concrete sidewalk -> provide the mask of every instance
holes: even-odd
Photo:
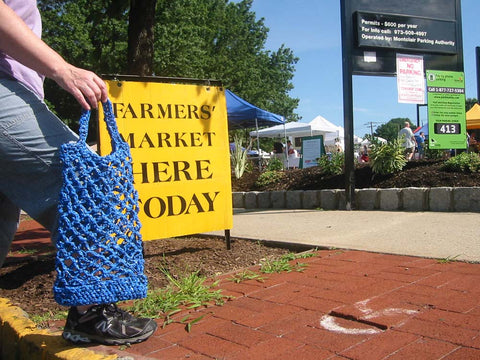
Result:
[[[350,249],[442,259],[449,258],[473,262],[480,262],[480,213],[414,212],[368,211],[339,211],[303,210],[253,210],[235,209],[233,229],[230,236],[249,239],[274,241],[312,245],[313,247]],[[224,231],[210,232],[210,234],[223,235]]]

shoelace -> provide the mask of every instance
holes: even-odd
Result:
[[[117,307],[117,305],[113,303],[109,304],[98,305],[102,308],[103,312],[104,311],[108,314],[118,318],[121,318],[121,320],[129,320],[132,316],[127,312]]]

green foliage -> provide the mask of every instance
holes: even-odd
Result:
[[[130,310],[140,316],[157,318],[163,316],[165,317],[165,325],[172,322],[171,317],[183,308],[191,309],[214,303],[218,305],[222,305],[227,297],[221,294],[221,290],[212,290],[217,286],[217,282],[210,285],[205,285],[206,278],[195,272],[178,278],[171,275],[164,267],[160,269],[168,279],[169,283],[165,288],[149,291],[145,299],[135,300]],[[189,318],[184,318],[179,322],[184,323],[188,323],[187,328],[200,319],[194,319],[188,322]]]
[[[409,122],[412,128],[414,128],[414,126],[410,119],[406,118],[394,118],[388,122],[379,126],[374,133],[374,135],[386,139],[389,143],[394,141],[398,137],[398,133],[404,126],[404,122]]]
[[[247,159],[247,161],[245,165],[245,170],[243,171],[249,173],[253,171],[254,167],[254,164],[252,160],[251,159]]]
[[[369,134],[365,134],[364,137],[366,139],[370,142],[371,145],[381,145],[382,142],[380,142],[377,136]]]
[[[221,80],[223,85],[257,106],[282,115],[291,120],[300,119],[294,112],[300,99],[289,97],[297,59],[291,50],[283,45],[277,50],[265,50],[268,31],[263,18],[258,20],[251,9],[253,0],[234,2],[223,0],[157,0],[154,31],[154,60],[153,69],[156,76],[199,78]],[[38,0],[44,23],[43,39],[68,61],[77,66],[90,69],[99,74],[128,74],[127,58],[129,15],[129,1],[79,0]],[[73,129],[77,131],[80,108],[72,96],[48,79],[45,84],[46,97],[54,107],[59,117]],[[92,129],[88,135],[95,135],[96,131]],[[142,18],[132,19],[141,22]]]
[[[462,254],[457,254],[459,255],[452,256],[448,256],[445,258],[443,258],[437,259],[437,262],[441,264],[449,264],[457,261],[457,258]]]
[[[125,73],[127,62],[126,54],[128,33],[128,10],[129,2],[124,0],[118,1],[86,0],[65,0],[61,1],[47,0],[39,0],[38,5],[42,16],[43,28],[42,39],[73,65],[89,69],[99,74],[116,74]],[[74,130],[78,129],[78,120],[81,109],[79,105],[72,96],[48,78],[45,82],[45,97],[54,107],[57,115]],[[89,135],[96,135],[96,131],[89,131]],[[92,126],[96,122],[91,121]]]
[[[430,149],[427,144],[427,142],[425,142],[426,147],[425,148],[425,156],[427,159],[434,160],[439,160],[443,158],[444,156],[445,150],[441,149]]]
[[[271,157],[268,162],[266,167],[267,171],[279,171],[283,169],[283,163],[281,159],[276,157]]]
[[[243,148],[243,141],[239,135],[235,134],[234,138],[235,150],[231,151],[231,155],[232,165],[234,169],[235,176],[237,179],[241,178],[246,169],[248,152],[251,147],[251,143],[247,148]]]
[[[259,175],[259,176],[255,184],[257,186],[261,188],[266,186],[280,182],[284,177],[285,176],[283,172],[277,171],[266,171]]]
[[[35,323],[38,328],[44,328],[48,329],[50,327],[49,324],[50,321],[61,320],[65,320],[67,319],[68,311],[64,311],[54,312],[49,311],[39,315],[32,314],[30,315],[30,319]]]
[[[9,251],[9,255],[20,254],[27,254],[32,255],[38,252],[40,250],[34,249],[28,249],[22,246],[21,248],[15,251]]]
[[[480,156],[476,153],[462,153],[445,161],[446,162],[439,168],[443,171],[450,172],[455,172],[472,173],[480,171]]]
[[[478,102],[476,98],[467,98],[465,101],[466,111],[470,110],[474,105]]]
[[[369,159],[374,173],[382,175],[391,174],[399,171],[403,169],[407,162],[405,157],[404,148],[399,139],[392,140],[394,141],[383,144],[372,144]]]
[[[271,273],[275,273],[296,271],[300,272],[304,270],[307,265],[303,263],[297,262],[293,264],[291,262],[300,258],[301,258],[301,255],[293,254],[294,253],[289,253],[284,255],[279,259],[275,260],[265,259],[262,263],[260,267],[260,272],[268,274]]]
[[[165,76],[218,79],[228,88],[248,101],[262,108],[282,115],[292,120],[297,120],[299,116],[292,112],[298,105],[299,100],[291,98],[288,94],[293,87],[292,81],[295,70],[294,66],[298,60],[290,49],[283,46],[276,51],[265,50],[268,31],[263,18],[258,20],[251,9],[253,0],[246,0],[235,2],[220,0],[159,0],[157,7],[157,22],[155,28],[155,58],[154,71],[156,75]]]
[[[259,282],[264,282],[265,278],[258,274],[248,269],[241,272],[234,274],[230,279],[231,281],[235,283],[239,283],[243,281],[251,280],[255,280]]]
[[[326,155],[321,156],[317,161],[318,164],[322,171],[325,175],[337,175],[342,174],[344,170],[345,159],[343,151],[342,152],[334,153],[330,156]]]
[[[306,252],[298,254],[293,253],[289,253],[285,254],[278,259],[267,259],[263,260],[260,266],[260,272],[265,274],[285,272],[298,271],[302,271],[306,268],[307,264],[295,261],[299,259],[304,259],[316,256],[316,254],[311,252]],[[236,283],[239,283],[246,280],[254,280],[262,282],[266,279],[259,274],[258,274],[250,270],[245,270],[245,271],[235,274],[230,280]]]
[[[183,309],[192,309],[211,304],[222,305],[230,297],[222,295],[221,290],[212,290],[218,285],[218,281],[210,285],[205,285],[206,278],[195,272],[182,276],[174,277],[167,269],[162,267],[160,270],[167,278],[169,282],[165,288],[149,291],[146,298],[134,301],[129,310],[133,312],[138,316],[156,318],[164,316],[164,326],[176,321],[177,323],[184,324],[187,331],[191,330],[192,325],[201,320],[204,315],[192,319],[190,314],[179,320],[173,320],[172,317]],[[260,272],[265,274],[270,273],[277,273],[285,271],[303,271],[307,265],[298,261],[300,259],[304,259],[316,256],[316,254],[311,252],[305,252],[300,254],[288,253],[284,255],[279,259],[267,259],[262,262],[260,268]],[[246,280],[254,280],[262,282],[266,279],[263,276],[250,270],[246,270],[236,274],[230,280],[235,283],[239,283]]]

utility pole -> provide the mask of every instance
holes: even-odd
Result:
[[[373,137],[373,128],[374,124],[378,124],[380,122],[375,122],[371,121],[364,124],[365,125],[370,127],[371,136]]]

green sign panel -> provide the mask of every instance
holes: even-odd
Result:
[[[466,126],[465,103],[465,81],[463,72],[458,72],[427,70],[426,74],[427,80],[428,113],[429,131],[429,148],[434,149],[466,149]]]

